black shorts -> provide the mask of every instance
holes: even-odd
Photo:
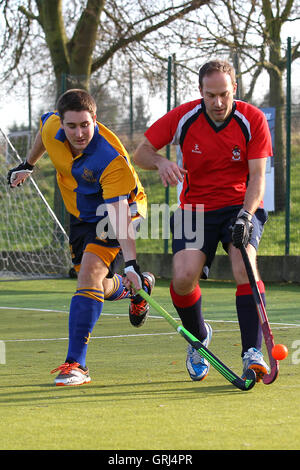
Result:
[[[197,213],[193,211],[191,217],[187,219],[192,226],[191,234],[194,233],[198,234],[198,238],[196,235],[192,238],[186,237],[187,228],[185,228],[186,221],[183,215],[184,211],[180,208],[171,216],[170,224],[172,235],[172,250],[173,254],[185,249],[199,249],[206,254],[206,271],[208,272],[216,253],[218,243],[221,242],[225,251],[228,252],[229,243],[232,242],[232,234],[230,228],[242,206],[231,206],[213,211],[209,211],[202,213],[202,217],[197,217]],[[252,217],[253,229],[251,238],[249,243],[257,250],[263,231],[264,225],[268,218],[267,212],[263,209],[259,208]],[[175,235],[179,233],[178,226],[181,222],[181,228],[182,238]],[[208,276],[204,273],[204,279]],[[195,243],[195,247],[193,248],[193,243]]]

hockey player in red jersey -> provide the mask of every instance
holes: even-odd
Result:
[[[230,259],[234,278],[236,282],[236,309],[241,332],[243,369],[253,368],[256,372],[258,381],[269,370],[261,352],[262,334],[249,282],[239,248],[245,246],[253,267],[259,289],[264,300],[264,284],[259,275],[256,261],[257,251],[267,214],[263,207],[266,160],[272,153],[271,137],[266,119],[262,111],[250,104],[234,99],[237,86],[233,67],[226,62],[217,60],[202,65],[199,74],[199,88],[202,98],[178,106],[157,120],[145,133],[145,137],[138,147],[133,158],[134,162],[143,169],[157,170],[164,185],[181,185],[179,216],[171,219],[173,262],[173,275],[170,291],[173,303],[182,321],[183,326],[207,346],[211,340],[212,328],[204,320],[201,308],[201,291],[198,279],[207,277],[219,242],[221,242]],[[207,376],[209,365],[189,344],[186,365],[192,380],[202,380]],[[168,144],[177,144],[182,161],[181,165],[159,155],[159,150]],[[202,246],[193,247],[185,235],[203,229],[204,239]],[[204,210],[202,227],[197,227],[197,212]],[[188,210],[191,217],[184,217]],[[181,223],[178,231],[178,219]]]

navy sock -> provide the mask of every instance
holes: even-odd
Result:
[[[241,335],[242,347],[242,356],[248,349],[253,347],[261,351],[262,343],[262,331],[260,322],[253,297],[250,284],[237,285],[236,298],[236,306]],[[264,306],[265,304],[265,300],[264,285],[262,281],[257,282],[261,295]]]
[[[170,288],[170,292],[173,304],[176,309],[184,327],[197,338],[202,342],[207,336],[207,332],[204,320],[202,313],[201,304],[201,291],[199,285],[189,294],[183,296],[179,295],[174,291],[173,285],[171,282]]]
[[[86,366],[86,359],[87,349],[91,334],[95,325],[99,318],[103,307],[103,291],[92,289],[81,289],[76,291],[71,301],[69,319],[69,344],[66,362],[77,362],[84,367]]]

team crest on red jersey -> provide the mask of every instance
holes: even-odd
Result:
[[[241,159],[241,150],[239,146],[237,145],[235,145],[232,150],[232,160],[235,161],[240,161]]]

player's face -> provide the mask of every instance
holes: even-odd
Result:
[[[61,126],[64,130],[74,156],[79,155],[87,146],[93,137],[94,133],[94,129],[96,118],[96,116],[92,117],[88,111],[67,111],[64,113],[64,117],[61,122]]]
[[[237,85],[232,83],[230,75],[220,72],[215,72],[208,76],[204,76],[202,86],[199,88],[200,92],[204,99],[207,114],[213,121],[222,122],[228,117],[232,110],[234,95],[235,94]]]

